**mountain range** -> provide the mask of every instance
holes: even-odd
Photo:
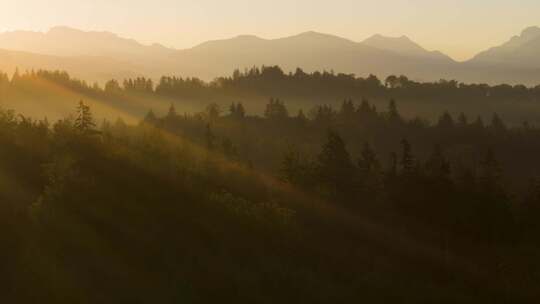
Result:
[[[465,82],[500,83],[535,85],[540,84],[540,27],[529,27],[519,35],[512,37],[508,42],[480,53],[469,61],[458,62],[438,51],[429,51],[407,37],[389,37],[375,35],[361,42],[356,42],[336,36],[314,32],[306,32],[294,36],[277,39],[265,39],[254,36],[244,35],[222,40],[209,41],[188,49],[179,50],[165,47],[159,44],[145,45],[131,39],[126,39],[109,32],[87,32],[67,27],[55,27],[46,32],[14,31],[0,34],[0,70],[12,73],[17,67],[21,70],[40,69],[56,69],[65,70],[76,77],[101,83],[112,78],[121,79],[128,77],[143,76],[157,78],[163,75],[193,76],[207,80],[231,74],[233,70],[265,65],[278,65],[288,72],[300,67],[306,71],[324,70],[355,74],[359,76],[374,74],[382,78],[392,74],[403,74],[414,80],[425,81],[444,79],[454,79]]]

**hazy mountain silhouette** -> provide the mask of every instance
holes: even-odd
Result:
[[[482,52],[473,58],[470,62],[496,65],[496,64],[509,65],[519,67],[533,67],[540,68],[540,27],[529,27],[522,32],[521,35],[512,37],[509,41],[501,45]]]
[[[540,74],[540,41],[540,29],[535,27],[529,28],[506,44],[484,52],[467,62],[457,62],[441,52],[427,50],[405,36],[394,38],[375,35],[362,42],[356,42],[336,36],[314,32],[307,32],[294,36],[277,39],[265,39],[249,35],[243,35],[228,39],[209,41],[189,49],[177,50],[157,45],[145,45],[131,39],[126,39],[109,32],[87,32],[65,27],[56,27],[45,33],[18,31],[0,34],[0,49],[11,50],[2,52],[3,59],[0,63],[0,69],[11,72],[17,67],[21,69],[37,69],[41,68],[66,70],[75,76],[90,81],[102,82],[110,78],[119,79],[141,75],[157,78],[162,75],[193,76],[208,80],[221,76],[230,75],[234,69],[242,69],[265,65],[278,65],[288,72],[300,67],[306,71],[325,70],[366,76],[373,73],[382,78],[394,74],[404,74],[415,80],[430,81],[445,78],[468,82],[537,84]]]
[[[408,48],[404,47],[394,50],[389,47],[376,47],[363,43],[359,43],[331,35],[314,32],[308,32],[293,36],[277,39],[264,39],[253,36],[239,36],[234,38],[207,42],[193,48],[180,51],[176,58],[185,63],[184,69],[196,72],[206,78],[210,78],[225,74],[236,68],[240,69],[263,65],[279,65],[286,70],[293,70],[298,66],[308,71],[323,70],[366,75],[372,73],[382,75],[398,73],[405,73],[410,74],[420,70],[429,72],[428,66],[446,64],[453,62],[447,56],[441,55],[437,56],[421,48],[422,52],[407,52]],[[427,75],[423,72],[415,74],[422,77],[430,78],[435,75]]]
[[[53,27],[47,33],[24,31],[16,31],[0,34],[0,48],[13,50],[30,52],[49,55],[62,56],[101,56],[124,59],[133,57],[162,56],[173,53],[175,51],[156,44],[149,46],[144,45],[132,39],[126,39],[109,32],[99,32],[93,31],[87,32],[67,27]]]
[[[454,61],[450,57],[444,54],[439,51],[429,51],[422,47],[418,44],[413,41],[406,36],[396,37],[388,37],[377,34],[367,39],[362,42],[362,44],[373,47],[383,50],[391,51],[400,54],[410,56],[422,57],[442,60],[443,61],[450,62]]]

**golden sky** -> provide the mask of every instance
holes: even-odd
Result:
[[[201,0],[197,1],[169,0],[0,0],[0,31],[20,29],[44,31],[54,26],[63,25],[88,30],[106,30],[147,43],[158,42],[170,47],[183,48],[190,47],[207,40],[227,38],[241,34],[252,34],[267,38],[276,38],[313,30],[337,35],[359,42],[375,33],[391,36],[406,35],[428,49],[442,51],[459,60],[467,59],[482,50],[504,42],[528,26],[540,25],[540,0],[387,0],[383,1],[367,0],[268,0],[264,1],[250,0]]]

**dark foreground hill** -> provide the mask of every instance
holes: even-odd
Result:
[[[505,194],[496,157],[488,148],[477,167],[466,167],[459,179],[450,177],[444,152],[437,149],[427,162],[415,157],[409,142],[403,139],[392,161],[378,163],[376,154],[366,145],[357,161],[353,159],[339,133],[326,131],[327,121],[285,118],[281,101],[271,101],[265,119],[245,116],[241,106],[232,107],[231,116],[222,117],[210,108],[206,115],[178,115],[172,107],[163,119],[150,113],[144,123],[133,125],[105,123],[96,129],[91,110],[82,102],[72,117],[55,122],[35,121],[5,110],[0,111],[0,252],[2,303],[307,303],[502,303],[535,302],[538,297],[538,187],[532,187],[529,196],[519,201]],[[259,168],[257,158],[275,149],[239,150],[241,140],[224,137],[230,131],[247,132],[259,127],[258,140],[280,143],[271,135],[278,125],[291,135],[299,130],[323,138],[321,147],[308,150],[312,157],[304,157],[292,148],[275,175]],[[403,121],[396,110],[380,116],[368,105],[361,113],[392,133],[424,127]],[[495,141],[537,137],[535,130],[518,129],[506,130],[495,124],[493,129],[468,124],[473,132],[485,132]],[[447,124],[428,129],[440,138],[446,138]],[[322,120],[329,109],[321,109]],[[340,116],[339,121],[346,121],[351,117]]]

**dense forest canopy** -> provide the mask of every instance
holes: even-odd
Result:
[[[0,191],[0,232],[3,297],[7,302],[32,303],[160,302],[205,303],[224,301],[244,303],[349,303],[363,301],[374,303],[435,302],[486,303],[533,302],[539,298],[540,248],[540,129],[535,127],[539,87],[470,85],[447,81],[417,84],[402,76],[382,80],[331,73],[284,73],[277,66],[243,71],[208,83],[192,78],[164,77],[157,82],[144,77],[109,82],[103,87],[74,79],[64,72],[35,71],[0,77]],[[418,115],[403,111],[424,104]],[[51,104],[57,118],[47,116]],[[7,110],[6,105],[22,111]]]
[[[200,113],[180,115],[172,104],[164,117],[150,111],[138,124],[127,124],[123,121],[97,123],[90,107],[81,100],[70,116],[53,123],[21,116],[10,110],[0,110],[1,242],[6,245],[1,255],[6,300],[26,303],[157,302],[207,303],[226,299],[241,302],[273,303],[277,302],[346,303],[362,300],[378,303],[431,302],[443,298],[453,302],[480,302],[501,303],[537,300],[540,206],[540,183],[534,175],[518,178],[509,168],[522,165],[535,169],[540,131],[531,126],[509,127],[496,115],[489,123],[443,113],[436,125],[402,117],[394,100],[382,112],[367,101],[357,104],[347,99],[338,110],[322,105],[310,115],[291,113],[279,98],[268,101],[263,117],[247,115],[242,103],[233,103],[226,113],[213,103]],[[512,192],[507,177],[525,191]],[[140,87],[148,87],[148,81],[139,80]]]
[[[69,114],[73,100],[85,99],[92,107],[97,117],[113,120],[117,117],[134,122],[143,117],[149,108],[164,114],[172,102],[181,113],[201,111],[210,103],[216,103],[225,109],[233,102],[243,102],[248,112],[262,114],[269,98],[278,98],[287,103],[292,114],[303,108],[306,114],[315,107],[323,105],[338,107],[344,99],[352,99],[358,102],[365,98],[379,108],[385,107],[390,99],[398,100],[403,115],[410,118],[417,117],[435,121],[442,112],[446,111],[455,116],[462,112],[471,117],[481,116],[485,120],[491,119],[492,113],[499,113],[510,125],[537,124],[540,120],[540,86],[506,85],[466,84],[451,80],[424,83],[412,81],[405,76],[390,76],[382,81],[373,75],[365,78],[354,75],[330,72],[305,73],[299,68],[293,73],[286,73],[278,66],[262,67],[242,71],[235,71],[230,77],[221,77],[210,82],[188,77],[165,76],[157,80],[144,77],[122,80],[110,80],[102,86],[71,78],[66,72],[54,71],[38,71],[16,72],[10,77],[4,73],[0,78],[0,104],[6,108],[12,108],[35,118],[42,118],[46,115],[51,119],[59,119]],[[36,98],[41,99],[39,103],[34,102]]]

